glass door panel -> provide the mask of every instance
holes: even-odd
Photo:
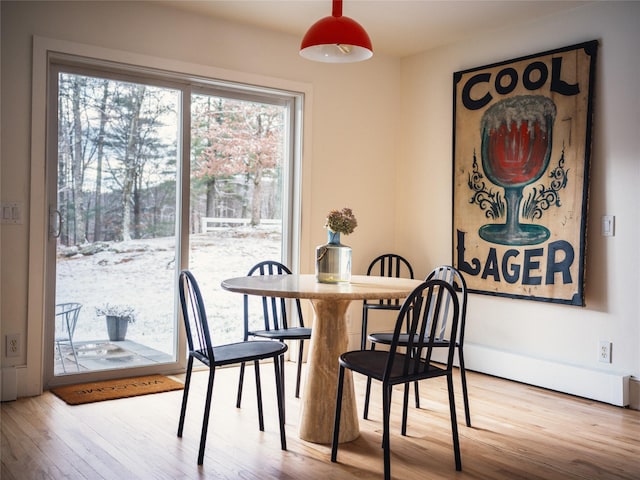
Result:
[[[219,283],[226,278],[246,275],[254,264],[264,260],[286,261],[283,254],[283,215],[287,184],[282,178],[289,165],[285,158],[287,135],[287,106],[205,94],[192,94],[191,99],[191,155],[190,240],[189,267],[198,280],[210,315],[209,320],[213,341],[217,344],[243,340],[243,296],[222,290]]]
[[[58,135],[56,212],[55,317],[54,376],[96,371],[132,368],[176,361],[177,338],[175,280],[178,263],[176,234],[179,217],[177,198],[180,91],[162,87],[60,71],[58,75]],[[79,307],[69,315],[70,303]]]

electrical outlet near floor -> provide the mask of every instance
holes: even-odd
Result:
[[[10,334],[6,336],[5,353],[6,357],[16,357],[20,356],[20,334]]]
[[[611,363],[611,355],[612,345],[610,341],[601,340],[599,343],[599,348],[598,353],[599,361],[605,363]]]

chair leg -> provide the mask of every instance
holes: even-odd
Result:
[[[467,387],[466,378],[466,371],[465,367],[464,362],[463,352],[461,347],[458,347],[459,360],[460,368],[460,372],[462,384],[463,397],[465,412],[466,425],[471,428],[471,422],[469,404]]]
[[[300,397],[301,374],[303,355],[304,345],[304,340],[300,340],[299,352],[298,356],[297,375],[295,395],[296,399]]]
[[[410,383],[404,383],[403,406],[402,418],[401,429],[401,435],[406,436],[407,423],[408,411],[408,405],[409,397]]]
[[[273,360],[275,372],[276,389],[279,421],[281,442],[281,450],[287,450],[285,428],[285,412],[284,405],[285,407],[284,394],[284,387],[280,370],[280,363],[278,359],[274,357]],[[283,354],[279,356],[283,358]]]
[[[447,382],[449,399],[452,434],[453,443],[454,451],[455,465],[457,472],[462,470],[460,449],[459,442],[455,404],[453,384],[453,378],[451,372],[447,376]]]
[[[384,476],[385,480],[391,480],[390,463],[390,433],[389,429],[390,419],[391,397],[392,389],[392,385],[383,385],[383,438],[382,442],[384,462]]]
[[[414,381],[415,397],[415,405],[416,409],[419,409],[420,407],[419,390],[419,386],[417,380],[415,383]],[[414,356],[418,353],[414,351],[413,354]]]
[[[183,395],[178,429],[177,436],[182,438],[188,396],[191,378],[192,369],[193,365],[193,357],[189,356],[188,361],[186,372],[184,388],[183,389]]]
[[[368,310],[365,305],[365,307],[363,307],[362,328],[361,333],[361,350],[365,350],[366,348],[367,331],[368,315]]]
[[[409,387],[410,389],[408,382],[404,387],[403,410],[401,433],[404,436],[406,436],[406,428],[408,417]],[[415,400],[416,408],[418,409],[420,408],[419,399],[419,393],[418,380],[414,384],[415,396]]]
[[[345,368],[341,365],[339,369],[337,392],[336,397],[336,405],[333,438],[332,442],[331,459],[332,462],[337,462],[337,454],[339,439],[339,434],[341,415],[342,399],[343,391],[343,387],[345,372]]]
[[[259,429],[260,431],[264,431],[263,409],[262,398],[261,386],[260,375],[259,361],[257,359],[254,363],[255,368],[256,388],[258,409]]]
[[[371,386],[371,382],[372,382],[370,377],[367,378],[365,396],[363,414],[363,419],[368,419],[369,407],[370,396]]]
[[[243,361],[240,366],[240,371],[238,389],[237,395],[236,408],[241,408],[241,404],[243,385],[245,369],[245,364]]]
[[[363,417],[364,419],[368,419],[369,407],[370,396],[371,386],[371,377],[367,377],[367,382],[366,386],[365,397],[363,413]],[[373,342],[371,345],[371,350],[375,350],[375,345]]]
[[[69,342],[74,358],[76,365],[77,371],[80,372],[79,362],[78,359],[74,344],[71,338],[69,338]]]
[[[64,362],[64,360],[61,349],[60,342],[56,342],[56,345],[58,353],[59,354],[63,370],[64,373],[66,373],[66,368]]]
[[[285,393],[285,362],[284,355],[280,355],[279,362],[280,366],[280,381],[283,397]],[[286,413],[283,406],[283,414],[285,414],[285,419],[286,417]],[[274,359],[274,361],[278,361],[277,359]]]
[[[210,371],[209,376],[205,405],[200,443],[198,459],[198,465],[203,465],[205,447],[206,443],[212,396],[212,392],[215,374],[215,368],[210,366]]]

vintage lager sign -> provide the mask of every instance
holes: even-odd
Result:
[[[453,263],[464,275],[471,292],[584,306],[584,275],[591,133],[592,99],[597,41],[585,43],[473,69],[454,73],[453,178]]]

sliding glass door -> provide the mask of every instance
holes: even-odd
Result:
[[[180,342],[181,329],[175,281],[180,268],[189,268],[196,274],[207,302],[217,314],[210,320],[217,344],[242,339],[241,297],[220,290],[220,281],[227,277],[244,275],[258,260],[273,259],[292,264],[296,162],[299,142],[294,133],[300,99],[293,95],[219,86],[212,82],[184,82],[180,77],[125,70],[96,68],[67,58],[50,63],[47,172],[49,206],[49,223],[46,338],[45,345],[45,384],[51,386],[74,381],[172,371],[184,364],[185,347]]]

